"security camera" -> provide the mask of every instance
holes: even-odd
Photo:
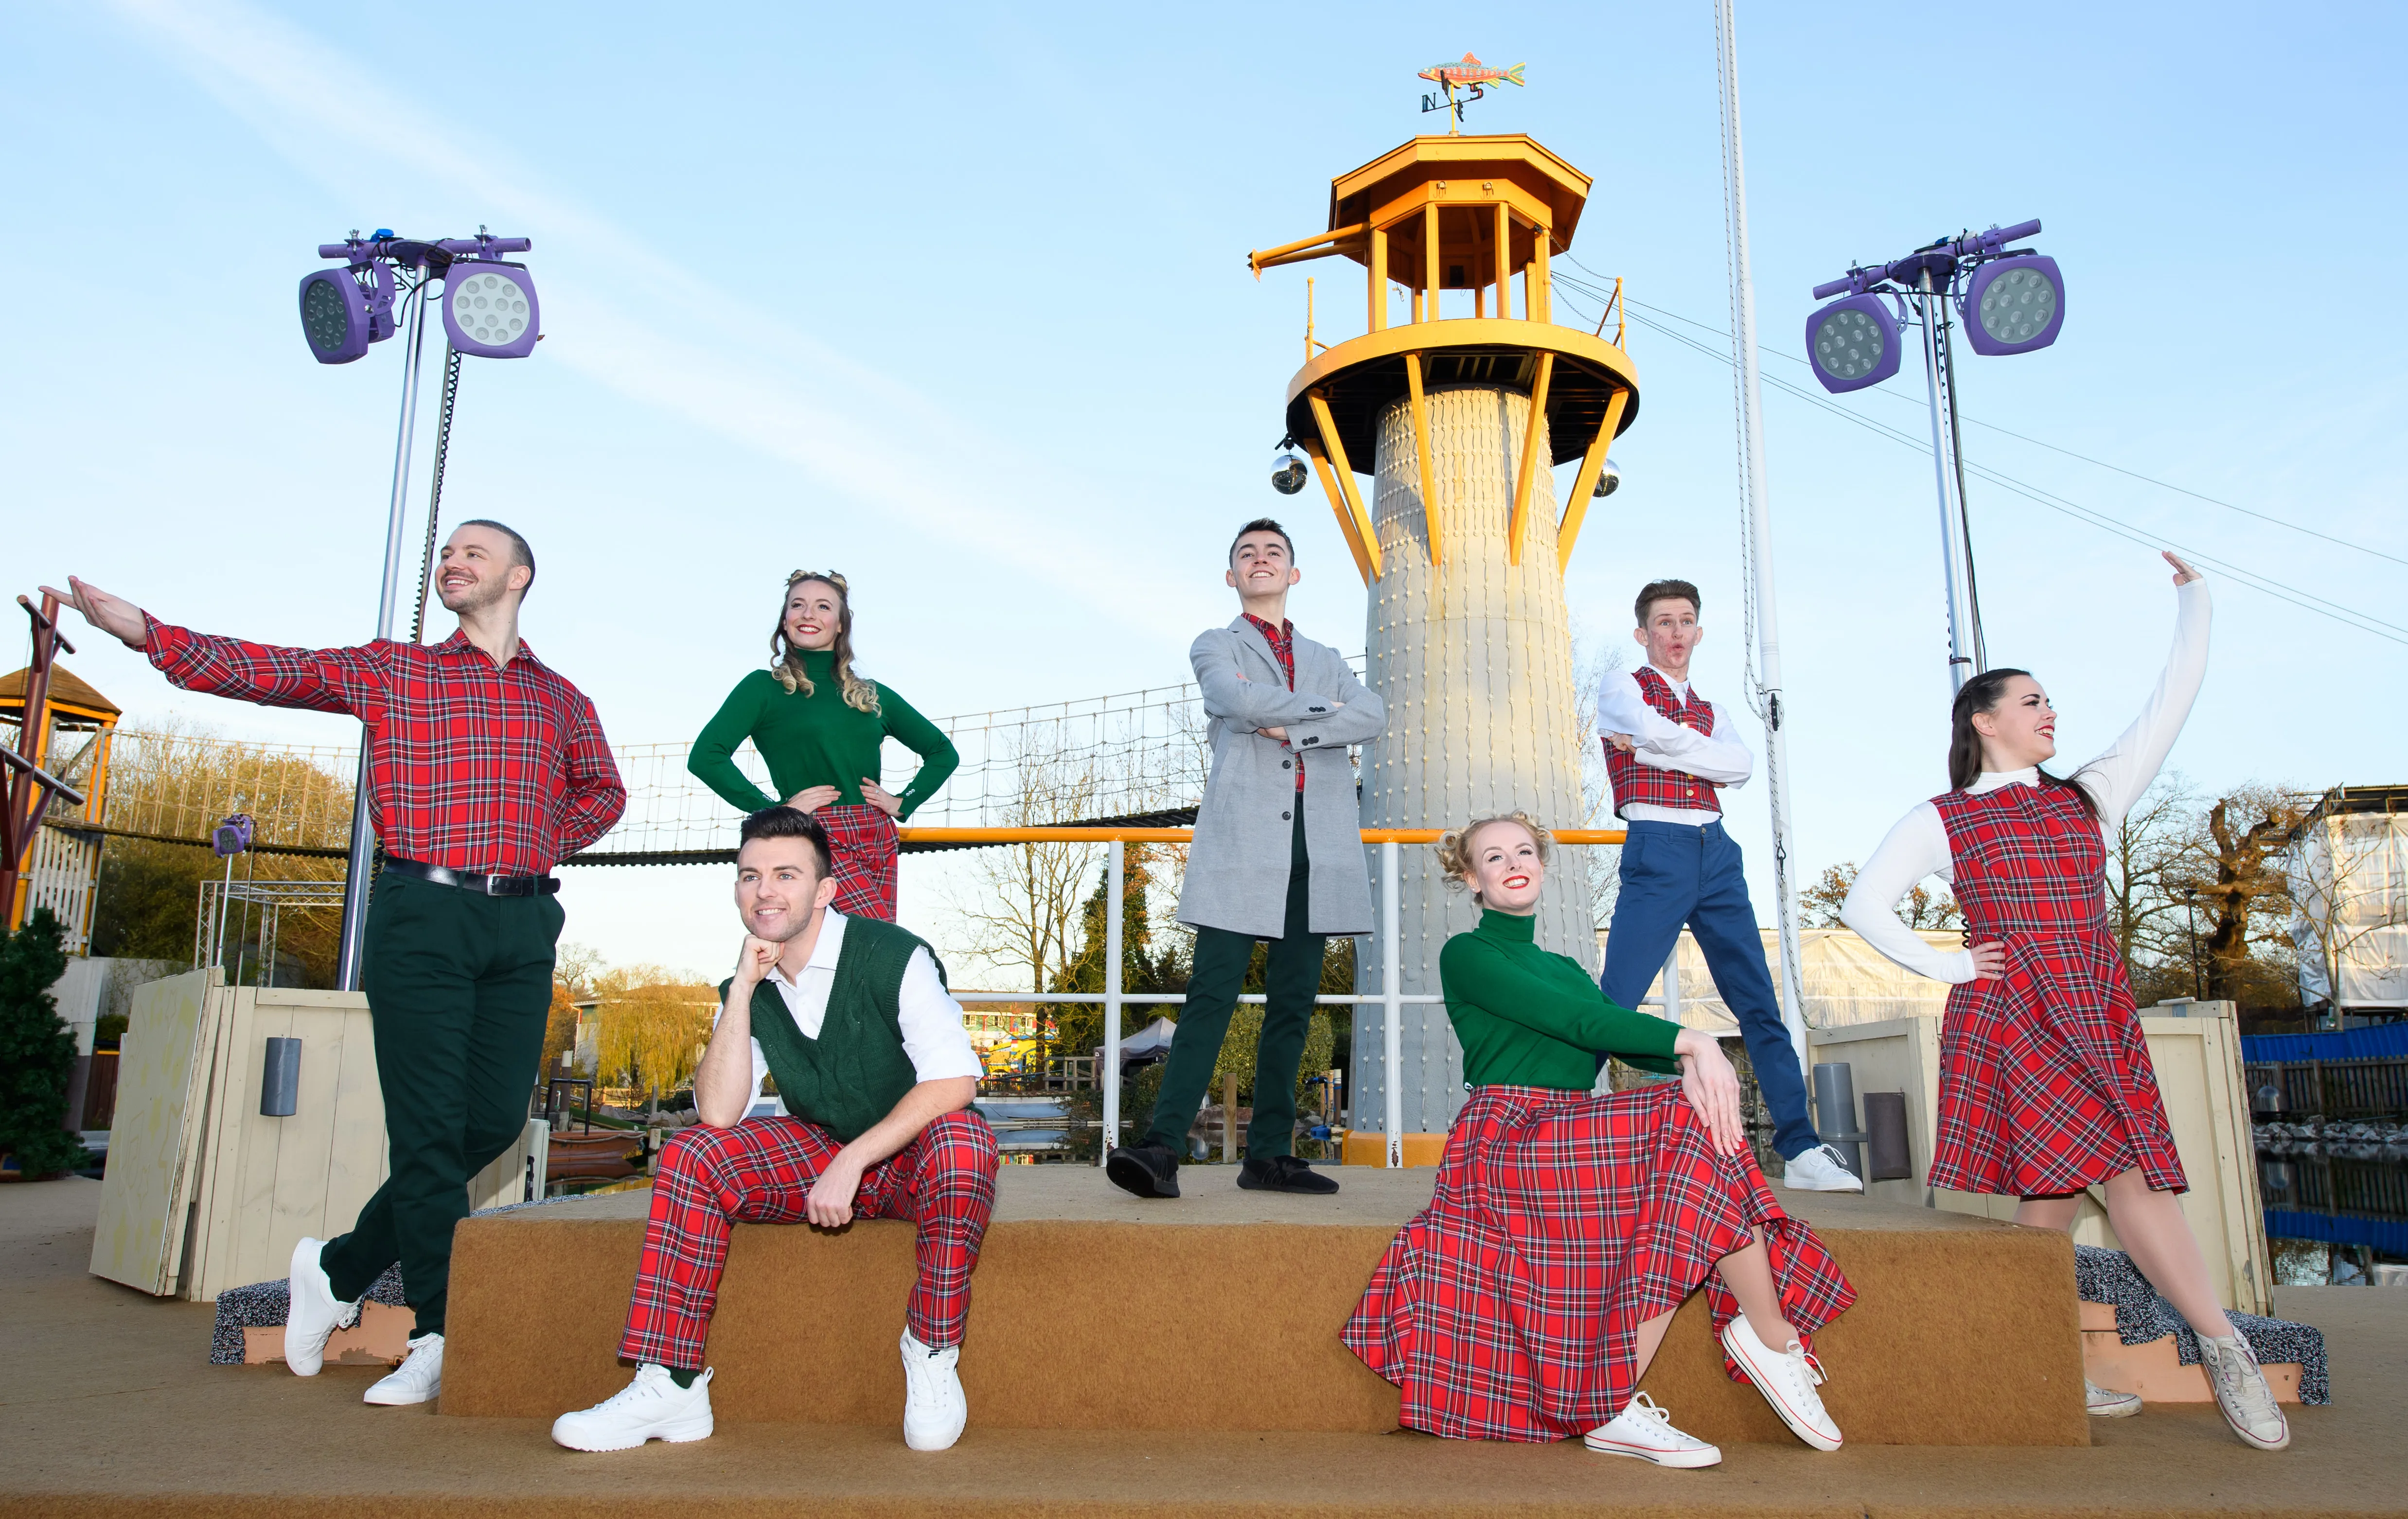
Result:
[[[1618,488],[1621,482],[1621,476],[1617,464],[1608,455],[1599,472],[1593,492],[1594,497],[1600,498],[1612,494]]]
[[[1274,459],[1271,484],[1281,494],[1293,495],[1303,490],[1309,479],[1309,471],[1305,461],[1295,452],[1283,450]]]

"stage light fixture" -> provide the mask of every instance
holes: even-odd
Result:
[[[299,284],[299,309],[305,335],[314,358],[323,365],[351,364],[365,354],[372,340],[365,294],[349,269],[312,271]]]
[[[1274,489],[1283,495],[1293,495],[1303,490],[1311,475],[1307,463],[1296,452],[1283,450],[1274,459],[1271,480]]]
[[[1846,393],[1874,385],[1895,375],[1900,367],[1902,324],[1876,295],[1849,295],[1813,311],[1808,318],[1806,335],[1809,354],[1818,380],[1831,393]]]
[[[1621,474],[1617,463],[1609,455],[1604,461],[1593,490],[1593,498],[1601,498],[1612,495],[1618,488],[1621,482]]]
[[[1991,356],[2017,354],[2045,348],[2056,340],[2063,323],[2065,302],[2062,277],[2053,257],[2024,253],[1997,259],[1976,268],[1958,299],[1958,310],[1966,325],[1968,341],[1977,353]]]
[[[523,265],[494,261],[462,259],[452,263],[445,274],[441,306],[446,334],[452,347],[466,356],[518,359],[531,353],[539,336],[539,310],[532,279]]]

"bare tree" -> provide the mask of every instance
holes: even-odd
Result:
[[[952,905],[968,930],[972,953],[1024,973],[1031,991],[1042,993],[1073,956],[1086,878],[1099,846],[1075,843],[1030,842],[977,850],[970,900],[953,899]],[[1040,826],[1091,815],[1100,788],[1092,771],[1063,753],[1023,737],[1013,756],[1015,794],[1006,810],[1006,826]]]
[[[1859,871],[1853,861],[1828,867],[1815,883],[1800,895],[1801,927],[1842,927],[1841,910]],[[1895,908],[1896,914],[1910,927],[1919,930],[1960,930],[1966,925],[1960,906],[1946,888],[1932,880],[1918,883]]]
[[[2128,967],[2137,970],[2146,961],[2174,959],[2187,949],[2184,887],[2191,882],[2187,865],[2192,839],[2200,824],[2195,788],[2178,772],[2168,772],[2147,789],[2106,838],[2106,900],[2109,924]]]
[[[2305,799],[2293,790],[2252,782],[2227,794],[2200,814],[2168,879],[2177,890],[2190,888],[2210,924],[2201,947],[2206,995],[2211,998],[2260,1003],[2287,998],[2278,982],[2288,976],[2290,889],[2283,866],[2284,852],[2306,812]],[[2257,953],[2260,945],[2272,952],[2271,957]]]

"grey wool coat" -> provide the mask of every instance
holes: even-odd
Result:
[[[1268,640],[1242,615],[1225,628],[1209,630],[1196,639],[1189,654],[1207,716],[1212,762],[1194,836],[1177,913],[1179,922],[1270,939],[1283,936],[1293,840],[1296,755],[1306,757],[1305,813],[1310,876],[1309,929],[1317,935],[1368,935],[1374,927],[1354,777],[1344,749],[1378,737],[1385,729],[1385,708],[1335,651],[1297,634],[1292,638],[1297,677],[1293,693]],[[1256,730],[1283,726],[1294,752]]]

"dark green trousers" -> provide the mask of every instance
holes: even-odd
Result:
[[[1296,1112],[1295,1088],[1322,974],[1326,937],[1309,933],[1309,865],[1301,797],[1296,810],[1283,936],[1268,942],[1265,1014],[1257,1047],[1253,1114],[1245,1140],[1250,1159],[1292,1154]],[[1232,931],[1201,926],[1197,931],[1192,971],[1147,1139],[1182,1155],[1240,996],[1256,939]]]
[[[376,881],[364,933],[364,984],[369,1001],[388,1142],[389,1174],[348,1233],[329,1242],[321,1258],[338,1300],[356,1298],[397,1260],[418,1335],[442,1331],[453,1228],[468,1212],[466,1182],[517,1141],[529,1117],[529,1096],[540,1059],[563,910],[555,896],[494,897],[385,872]]]

